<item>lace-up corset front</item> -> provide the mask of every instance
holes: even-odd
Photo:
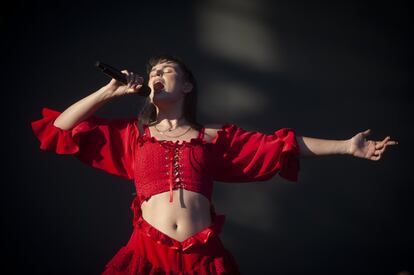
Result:
[[[170,192],[170,202],[173,202],[173,190],[181,188],[203,194],[211,202],[213,180],[208,171],[210,157],[209,156],[209,148],[211,144],[203,142],[204,136],[204,127],[199,132],[198,137],[181,143],[179,141],[159,140],[151,136],[148,125],[144,125],[144,133],[137,147],[135,155],[135,182],[137,191],[141,201],[149,199],[152,195],[168,191]]]

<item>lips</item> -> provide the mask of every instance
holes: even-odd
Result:
[[[158,81],[159,82],[155,82],[153,85],[155,91],[158,91],[164,89],[164,84],[162,82]]]

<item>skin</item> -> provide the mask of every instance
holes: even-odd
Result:
[[[157,109],[157,121],[149,127],[151,135],[160,140],[187,141],[198,136],[198,132],[183,118],[183,104],[185,96],[192,91],[192,84],[187,82],[182,71],[176,63],[167,61],[155,65],[149,77],[148,85],[151,89],[150,97]],[[210,211],[210,204],[207,198],[201,194],[182,189],[173,190],[173,203],[169,202],[169,191],[152,196],[148,201],[143,202],[141,206],[143,218],[160,231],[178,241],[182,241],[211,224]],[[320,139],[296,135],[297,141],[300,148],[300,157],[306,157],[330,155],[336,154],[347,155],[374,161],[380,160],[388,146],[399,144],[388,136],[381,140],[366,140],[371,131],[371,129],[358,133],[346,140],[336,140]],[[67,130],[94,113],[100,107],[118,97],[139,92],[143,82],[143,78],[131,72],[123,71],[127,76],[128,84],[124,85],[113,79],[106,85],[90,95],[80,100],[69,107],[55,120],[54,125],[62,129]],[[205,125],[205,140],[210,143],[216,136],[222,125]],[[160,80],[164,85],[164,89],[160,91],[154,91],[154,84]],[[138,129],[143,132],[142,127]],[[168,131],[163,134],[159,132]]]
[[[172,62],[163,62],[154,66],[152,71],[149,76],[148,86],[152,89],[150,96],[157,109],[157,122],[149,127],[151,135],[159,140],[169,140],[182,142],[187,141],[198,136],[198,131],[192,128],[188,131],[190,124],[182,116],[183,105],[186,94],[192,92],[192,85],[184,79],[184,75],[178,65]],[[166,192],[152,196],[148,201],[143,202],[141,206],[143,218],[160,231],[181,242],[211,224],[210,209],[210,203],[208,199],[201,194],[183,189],[173,190],[173,202],[169,202],[169,192]],[[209,142],[214,138],[219,128],[212,128],[207,125],[204,139]],[[162,91],[154,91],[154,85],[157,81],[161,81],[165,85]],[[160,133],[168,130],[167,136]],[[175,139],[174,136],[180,136]],[[132,89],[137,88],[133,86]]]

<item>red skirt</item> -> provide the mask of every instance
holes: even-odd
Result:
[[[211,208],[212,224],[181,242],[174,239],[163,233],[151,225],[142,218],[139,199],[136,197],[133,202],[131,207],[134,213],[133,226],[134,224],[134,230],[130,239],[126,245],[122,247],[106,265],[103,275],[158,274],[167,274],[171,275],[180,274],[192,275],[223,274],[240,274],[238,266],[233,256],[222,244],[219,234],[224,224],[225,215],[216,215],[213,207]]]

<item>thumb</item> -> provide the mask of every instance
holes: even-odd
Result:
[[[368,129],[363,132],[362,133],[364,137],[369,136],[367,135],[371,134],[371,129]]]

